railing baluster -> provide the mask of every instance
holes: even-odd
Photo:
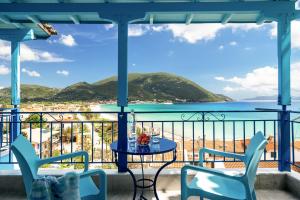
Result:
[[[235,133],[235,122],[234,120],[232,126],[233,124],[233,152],[236,153],[236,150],[235,137],[236,139],[235,135],[236,131]],[[234,160],[235,161],[236,161],[235,157]]]
[[[172,122],[172,139],[174,142],[174,133],[175,135],[174,128],[174,122]]]
[[[202,126],[202,140],[203,138],[202,144],[203,142],[202,147],[205,148],[205,121],[204,117],[205,119],[205,115],[203,112]]]
[[[194,165],[195,162],[195,149],[194,142],[195,138],[194,135],[195,137],[194,128],[194,120],[192,123],[192,140],[193,138],[192,143],[192,151],[193,159],[192,157],[193,163]]]
[[[263,128],[264,132],[263,130],[264,133],[263,133],[266,138],[266,121],[263,121]],[[266,160],[266,147],[264,150],[264,160]]]
[[[111,123],[112,128],[112,132],[111,141],[114,142],[114,122]],[[111,162],[114,162],[114,154],[111,150]]]
[[[183,149],[182,150],[183,162],[185,162],[185,155],[184,154],[185,150],[185,146],[184,143],[185,145],[184,140],[184,123],[185,123],[183,120],[182,125],[182,137]]]
[[[164,138],[164,123],[162,121],[161,127],[162,125],[161,129],[162,127],[161,131],[162,129],[162,138]],[[162,157],[164,163],[164,154],[162,154]]]
[[[52,147],[53,143],[53,124],[54,123],[50,122],[50,157],[52,157],[52,151],[53,145]]]
[[[91,156],[91,160],[93,164],[94,160],[94,122],[92,122],[92,137],[91,144],[92,142]]]
[[[101,150],[101,159],[103,163],[104,160],[103,151],[104,147],[103,142],[104,144],[104,125],[102,121],[101,126],[102,130],[101,131],[102,135]]]
[[[294,124],[292,121],[291,125],[292,139],[292,163],[295,164],[295,155],[294,148],[295,150],[294,146],[295,148],[294,144],[295,146],[294,139]]]
[[[246,126],[245,128],[246,123],[247,122],[243,121],[243,151],[245,154],[246,148]]]
[[[253,135],[257,134],[256,133],[256,122],[257,121],[253,120]]]
[[[225,140],[225,121],[223,121],[223,150],[225,153],[226,150],[226,148],[225,143],[226,145]],[[223,157],[224,161],[225,163],[225,157]]]
[[[70,127],[71,131],[70,129],[71,133],[71,140],[70,138],[71,144],[70,143],[71,146],[71,153],[73,153],[73,143],[74,139],[73,130],[73,122],[71,122],[71,129]],[[71,164],[73,162],[73,158],[71,158]],[[76,138],[76,143],[78,139],[79,138]]]
[[[42,113],[40,113],[40,123],[39,121],[40,129],[40,155],[39,155],[41,159],[42,157],[42,145],[43,147],[42,134],[43,134],[42,129],[43,123],[42,125],[43,117]]]
[[[215,142],[215,121],[211,122],[213,123],[213,148],[216,149]],[[215,155],[213,155],[213,159],[215,163]],[[200,156],[200,155],[199,154],[199,156]]]
[[[32,122],[29,122],[30,134],[30,144],[32,141]]]
[[[61,121],[60,126],[60,153],[62,156],[63,152],[63,127],[64,129],[63,124]],[[63,162],[61,159],[61,164]]]
[[[276,140],[276,123],[275,119],[273,124],[274,132],[273,130],[274,134],[274,160],[276,160],[277,156]]]
[[[84,124],[85,123],[81,122],[81,149],[83,152],[84,148],[83,144],[84,134]]]

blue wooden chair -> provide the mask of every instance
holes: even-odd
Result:
[[[263,153],[267,143],[267,141],[261,132],[257,132],[251,140],[248,146],[244,155],[224,152],[219,151],[210,149],[204,148],[199,151],[200,158],[199,161],[200,166],[187,165],[182,168],[181,173],[181,200],[185,200],[192,196],[200,196],[201,200],[205,198],[217,200],[246,200],[255,200],[256,196],[254,187],[256,175],[257,170],[260,159]],[[218,170],[203,167],[204,154],[206,153],[213,154],[219,156],[233,158],[240,160],[245,163],[245,173],[238,175],[230,175]],[[187,171],[190,170],[198,172],[189,184],[187,178]]]
[[[12,144],[11,148],[19,164],[22,174],[28,200],[30,195],[33,181],[38,178],[37,172],[39,167],[45,164],[66,159],[68,159],[79,156],[84,156],[85,160],[84,165],[84,171],[78,175],[80,175],[80,193],[81,199],[86,200],[106,200],[107,196],[107,188],[106,184],[107,180],[106,175],[104,171],[99,169],[95,170],[88,170],[88,156],[87,152],[83,151],[76,152],[55,157],[43,159],[40,159],[36,154],[31,144],[23,135],[19,135],[15,141]],[[92,179],[93,175],[98,175],[101,182],[101,187],[96,186],[96,185]]]

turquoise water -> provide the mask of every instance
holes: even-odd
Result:
[[[230,102],[210,103],[176,104],[130,104],[126,110],[127,111],[133,110],[137,112],[144,112],[167,111],[176,111],[180,112],[185,111],[224,111],[222,112],[217,112],[220,114],[225,114],[225,118],[228,120],[233,119],[275,119],[277,115],[276,113],[264,113],[260,112],[252,113],[226,113],[226,111],[253,111],[257,108],[280,109],[281,107],[277,105],[275,101],[274,102],[270,101],[269,102],[263,101],[265,102]],[[138,120],[182,120],[182,114],[170,113],[165,113],[163,114],[138,114],[137,116]],[[101,111],[119,111],[120,109],[114,104],[106,104],[101,106]],[[296,111],[300,111],[300,102],[294,102],[288,109]],[[185,118],[189,118],[190,115],[186,114]],[[191,119],[196,119],[197,115],[195,117]]]
[[[209,103],[172,104],[130,104],[126,110],[127,111],[134,109],[135,112],[176,111],[181,113],[150,113],[144,114],[136,113],[136,121],[179,121],[174,123],[172,128],[172,122],[164,122],[163,125],[159,122],[154,122],[153,126],[168,133],[187,138],[200,138],[213,139],[213,137],[224,140],[240,139],[244,137],[244,133],[247,138],[252,136],[255,132],[260,131],[265,132],[267,136],[272,136],[277,133],[277,124],[273,122],[277,119],[277,112],[239,112],[233,113],[225,111],[253,111],[257,108],[278,109],[282,108],[274,101],[263,101],[261,102],[231,102]],[[201,119],[200,115],[191,113],[186,113],[183,115],[182,111],[221,111],[219,112],[213,112],[205,115],[206,121],[204,124],[198,119]],[[114,104],[101,105],[101,111],[119,111],[119,108]],[[295,102],[287,108],[294,111],[300,111],[300,102]],[[152,123],[145,122],[144,126],[148,127],[152,126]],[[233,122],[230,120],[248,120],[245,122]],[[226,120],[225,124],[223,129],[223,124],[222,119]],[[253,120],[268,120],[266,121],[258,121],[254,122]],[[291,115],[292,120],[297,115]],[[296,126],[295,129],[300,129],[300,127]],[[211,120],[214,120],[214,126]],[[186,121],[183,124],[182,121]],[[297,133],[296,136],[298,138]]]

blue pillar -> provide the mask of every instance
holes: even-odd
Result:
[[[282,111],[278,113],[278,120],[279,118],[278,125],[278,158],[279,162],[278,165],[278,170],[281,171],[291,171],[290,162],[291,157],[290,154],[291,154],[290,149],[290,112],[286,110],[286,106],[283,106],[283,107]]]
[[[290,68],[291,46],[291,23],[290,19],[288,15],[281,15],[278,20],[278,53],[278,104],[282,106],[282,111],[278,115],[278,161],[279,159],[278,167],[279,171],[291,171],[290,164],[290,114],[288,110],[287,112],[286,106],[291,105],[291,101],[290,76]]]
[[[11,120],[11,135],[10,133],[11,142],[15,140],[20,133],[20,119],[19,115],[20,97],[20,42],[18,41],[11,41],[11,103],[13,106],[13,108],[11,112],[12,115]]]
[[[127,140],[128,142],[127,135],[127,113],[124,112],[124,107],[121,107],[121,112],[118,113],[118,147],[121,151],[122,150],[126,151],[127,147]],[[127,166],[127,156],[128,155],[119,153],[118,156],[118,171],[121,172],[126,172]]]
[[[121,112],[118,113],[118,148],[123,149],[127,149],[127,113],[124,112],[124,107],[126,107],[128,103],[128,65],[127,61],[128,57],[128,20],[119,20],[118,23],[118,104],[121,108]],[[126,172],[127,164],[127,154],[119,154],[119,165],[118,172]]]
[[[281,105],[291,105],[291,99],[290,78],[290,68],[291,46],[291,22],[288,16],[283,16],[279,18],[278,23],[278,35],[277,33],[278,41],[278,104]]]
[[[128,103],[128,52],[128,21],[124,20],[120,20],[118,23],[118,106],[122,107],[126,107]]]
[[[128,24],[133,21],[137,19],[141,19],[145,17],[145,13],[137,10],[130,14],[126,13],[124,14],[116,15],[109,13],[100,12],[99,16],[115,23],[118,24],[118,82],[118,86],[117,103],[121,110],[118,114],[118,149],[127,149],[127,144],[128,140],[127,135],[127,114],[124,109],[128,106]],[[127,166],[127,155],[119,154],[118,159],[119,164],[118,169],[119,172],[126,172]]]
[[[3,124],[4,120],[3,119],[3,115],[0,114],[0,149],[3,145]]]
[[[18,41],[12,41],[11,44],[11,104],[14,105],[19,105],[20,103],[20,42]]]

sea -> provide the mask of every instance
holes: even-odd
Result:
[[[253,136],[256,132],[261,131],[267,136],[273,136],[278,134],[277,125],[277,112],[262,112],[262,110],[280,110],[282,107],[278,105],[276,101],[265,101],[245,101],[223,102],[195,103],[166,104],[160,103],[129,104],[125,111],[129,112],[133,111],[135,114],[136,121],[143,121],[143,126],[150,128],[154,126],[161,134],[167,133],[175,136],[184,137],[185,139],[192,138],[200,138],[227,140],[249,138]],[[121,109],[115,104],[100,105],[100,111],[118,111]],[[296,111],[300,111],[300,101],[294,101],[291,106],[286,107],[289,110]],[[295,138],[300,138],[300,127],[298,123],[294,124]],[[300,115],[292,113],[291,115],[291,119],[297,119]],[[205,114],[204,119],[205,119],[203,124],[203,111]],[[255,112],[245,112],[247,111],[257,111]],[[225,125],[223,122],[225,119]]]

